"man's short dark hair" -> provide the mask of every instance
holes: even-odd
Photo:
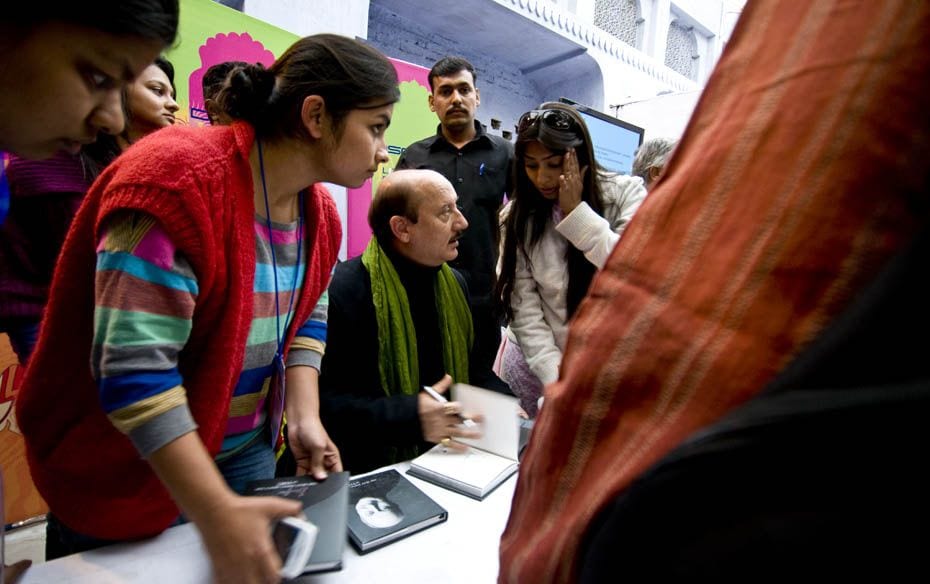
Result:
[[[462,57],[454,56],[449,56],[441,59],[434,64],[429,73],[428,79],[430,84],[431,91],[434,90],[433,78],[450,76],[465,70],[471,73],[473,85],[477,83],[477,75],[474,66],[468,61]]]
[[[418,221],[419,201],[415,186],[410,182],[405,181],[399,184],[379,188],[369,208],[368,221],[374,235],[382,246],[388,246],[394,237],[389,220],[394,216],[402,216],[414,223]]]

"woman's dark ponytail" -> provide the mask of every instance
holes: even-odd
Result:
[[[302,120],[302,110],[306,97],[315,95],[322,98],[333,127],[334,135],[338,136],[345,118],[353,109],[384,106],[398,102],[400,96],[396,71],[392,63],[378,51],[357,40],[331,34],[319,34],[300,39],[290,46],[268,70],[259,64],[233,68],[217,98],[218,104],[231,117],[250,122],[259,138],[271,140],[290,138],[309,140],[309,135]]]
[[[265,118],[275,85],[275,77],[274,73],[260,64],[248,64],[234,68],[229,74],[225,86],[217,96],[217,101],[222,109],[233,118],[247,121],[256,127],[265,127]]]

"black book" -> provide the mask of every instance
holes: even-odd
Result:
[[[349,538],[361,555],[439,523],[445,522],[448,516],[446,511],[396,470],[392,469],[351,479],[349,483],[349,497],[348,522]]]
[[[314,547],[304,573],[322,572],[341,569],[345,541],[348,501],[348,472],[331,473],[324,481],[317,481],[309,477],[284,477],[250,482],[246,489],[246,495],[263,496],[276,496],[301,500],[305,517],[319,529]]]

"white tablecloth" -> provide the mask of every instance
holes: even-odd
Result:
[[[381,583],[402,582],[408,584],[441,582],[446,583],[494,583],[497,577],[499,541],[508,517],[516,480],[515,474],[481,502],[406,475],[408,462],[385,468],[396,468],[450,513],[447,521],[362,556],[347,542],[342,571],[306,576],[294,581],[305,583]],[[116,545],[66,557],[31,567],[20,581],[24,584],[50,583],[67,584],[112,584],[135,583],[205,584],[212,582],[210,565],[196,529],[190,524],[170,529],[153,539],[137,543]]]

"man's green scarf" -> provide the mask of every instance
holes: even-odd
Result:
[[[391,261],[373,236],[362,256],[362,262],[369,273],[378,331],[380,379],[386,395],[414,395],[420,390],[419,370],[416,337],[407,294]],[[455,382],[468,383],[468,358],[474,335],[470,311],[463,291],[449,265],[443,264],[438,271],[434,286],[445,371],[450,374]],[[431,384],[438,380],[425,380]]]

